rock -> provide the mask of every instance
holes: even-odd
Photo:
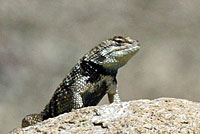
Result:
[[[152,133],[159,134],[174,133],[172,134],[179,133],[184,134],[193,133],[197,134],[200,133],[200,104],[186,100],[181,99],[167,98],[160,98],[153,100],[137,100],[133,101],[116,103],[108,105],[97,106],[93,107],[88,107],[72,111],[73,112],[63,114],[57,117],[46,120],[35,125],[28,127],[15,129],[9,133],[13,133],[22,134],[43,133],[47,134],[51,133],[55,134],[60,133],[65,133],[69,134],[73,133],[80,134],[102,134],[106,133],[119,134],[131,134]]]

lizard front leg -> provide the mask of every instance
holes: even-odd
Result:
[[[113,84],[108,92],[108,98],[110,103],[116,102],[120,102],[120,99],[117,87],[117,84]]]
[[[77,109],[84,107],[83,106],[83,101],[81,96],[80,93],[76,92],[74,93],[73,94],[73,103],[74,107],[72,108]]]
[[[83,100],[82,96],[80,95],[86,91],[88,87],[87,86],[86,79],[85,77],[81,77],[83,78],[79,79],[72,85],[71,89],[72,93],[71,91],[72,97],[73,109],[78,109],[84,107]]]

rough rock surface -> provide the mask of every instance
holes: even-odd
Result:
[[[39,133],[43,133],[48,134],[52,133],[55,134],[59,133],[63,134],[64,133],[68,134],[72,133],[81,134],[102,134],[106,133],[119,134],[139,134],[144,133],[153,134],[151,133],[160,134],[166,134],[170,133],[177,134],[175,133],[188,134],[200,134],[200,104],[186,100],[181,99],[165,98],[160,98],[153,100],[140,100],[125,102],[115,103],[115,104],[90,107],[79,109],[69,113],[63,114],[55,118],[52,118],[32,126],[24,128],[19,128],[12,131],[10,133],[26,134]]]

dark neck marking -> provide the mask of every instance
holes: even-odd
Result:
[[[83,75],[86,76],[90,76],[89,80],[88,81],[93,83],[94,82],[98,81],[100,79],[100,75],[109,76],[107,75],[115,77],[117,73],[118,69],[107,69],[102,66],[90,61],[82,60],[80,66],[83,71],[82,72]]]

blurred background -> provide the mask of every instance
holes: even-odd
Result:
[[[52,0],[0,0],[0,133],[5,133],[17,127],[20,127],[22,118],[27,114],[40,112],[49,101],[56,88],[65,76],[81,57],[93,47],[102,41],[115,35],[129,36],[140,41],[141,48],[138,54],[125,66],[119,70],[118,81],[121,98],[124,101],[140,99],[153,99],[161,97],[172,97],[186,99],[193,101],[200,102],[200,68],[200,19],[199,0],[187,1],[189,0],[169,0],[165,1],[157,0],[134,0],[112,1],[103,0],[99,1],[87,0],[88,1],[81,0],[77,1],[71,0],[60,1]],[[106,95],[100,105],[108,103]]]

